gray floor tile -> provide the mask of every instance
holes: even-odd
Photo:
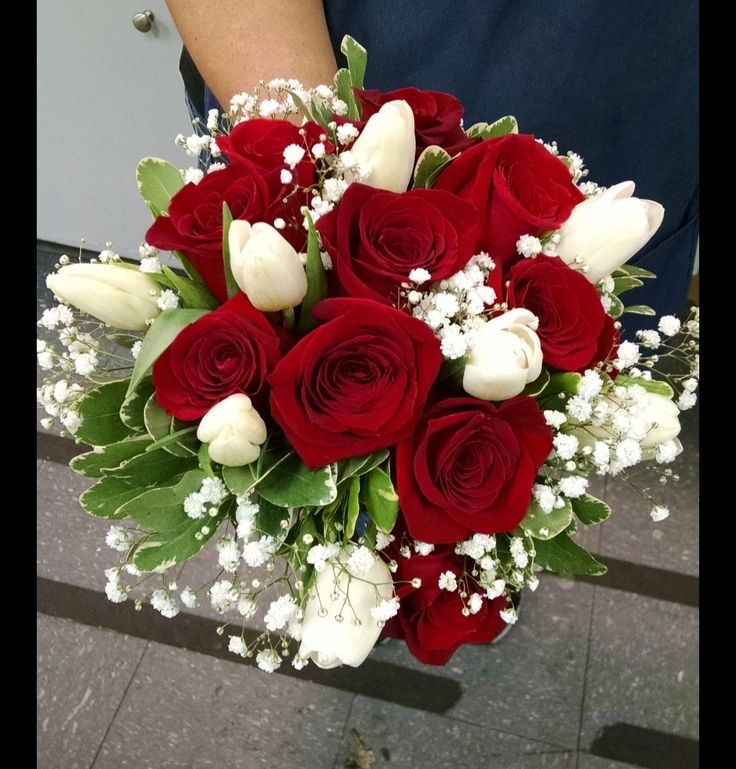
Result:
[[[578,763],[576,769],[636,769],[638,768],[630,764],[618,762],[581,752],[578,758]]]
[[[358,695],[353,703],[336,767],[342,769],[351,757],[355,760],[358,746],[353,730],[359,734],[366,748],[372,751],[376,760],[375,768],[390,767],[415,768],[456,766],[507,769],[511,767],[570,767],[570,753],[563,753],[545,744],[449,718],[417,711],[367,698]],[[543,757],[548,763],[541,763]]]
[[[519,621],[500,643],[488,646],[470,645],[461,647],[445,668],[437,668],[438,673],[458,680],[463,690],[462,698],[447,715],[493,729],[547,742],[566,748],[576,747],[580,704],[582,697],[593,587],[543,574],[537,593],[525,593]],[[377,658],[420,669],[421,665],[411,657],[403,642],[391,641],[371,652]]]
[[[93,769],[203,769],[210,767],[237,769],[317,769],[333,765],[352,698],[351,694],[277,675],[270,676],[255,669],[151,643],[101,750]]]
[[[691,575],[699,574],[698,550],[699,546],[698,523],[699,486],[698,407],[681,415],[682,432],[680,436],[685,450],[670,467],[680,476],[680,481],[653,489],[670,508],[670,516],[664,521],[654,524],[649,515],[651,507],[641,495],[624,483],[610,480],[605,498],[612,508],[612,515],[601,527],[600,553],[624,560]]]
[[[146,646],[146,641],[81,625],[65,620],[39,615],[37,626],[37,689],[37,758],[39,769],[87,769],[91,764]]]
[[[672,603],[649,599],[599,587],[596,591],[581,740],[581,746],[588,750],[603,728],[619,723],[628,724],[694,739],[698,738],[698,695],[699,681],[698,658],[698,610]]]

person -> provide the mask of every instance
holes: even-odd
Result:
[[[679,314],[683,308],[692,270],[699,230],[698,107],[698,6],[695,0],[680,0],[674,9],[670,0],[618,0],[566,0],[553,4],[527,0],[453,0],[376,0],[367,4],[348,0],[251,0],[167,0],[185,45],[181,69],[194,113],[201,116],[262,79],[293,76],[308,86],[333,80],[343,34],[350,34],[368,49],[367,87],[389,90],[408,85],[455,94],[465,106],[465,126],[513,113],[522,131],[559,144],[560,151],[573,150],[584,158],[592,180],[607,186],[629,179],[636,181],[636,196],[660,201],[667,212],[658,233],[631,262],[657,273],[658,279],[626,294],[626,304],[649,304],[660,314]],[[637,329],[652,326],[648,317],[623,315],[627,337]]]

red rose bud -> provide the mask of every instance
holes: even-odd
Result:
[[[476,251],[485,249],[500,266],[510,265],[520,258],[516,249],[516,242],[522,234],[538,235],[557,228],[569,217],[575,205],[585,198],[577,188],[565,164],[551,154],[529,134],[510,134],[499,138],[486,140],[467,150],[449,164],[436,181],[434,188],[453,192],[474,205],[482,217],[482,228]]]
[[[566,371],[583,370],[606,358],[616,345],[616,331],[604,310],[597,291],[584,275],[568,266],[558,257],[539,256],[533,259],[524,259],[512,267],[508,274],[507,301],[510,307],[525,307],[538,318],[537,334],[540,340],[545,364]]]
[[[266,378],[281,356],[281,344],[278,336],[261,312],[255,309],[244,294],[239,294],[214,311],[208,313],[182,330],[156,361],[153,367],[153,381],[157,402],[167,413],[186,421],[200,419],[216,404],[233,394],[245,393],[261,413],[268,393]]]
[[[425,556],[414,555],[406,560],[400,554],[395,544],[388,552],[399,565],[393,577],[400,602],[398,615],[388,621],[383,632],[388,637],[404,639],[412,655],[425,664],[444,665],[462,644],[489,643],[507,626],[499,614],[508,607],[508,598],[501,596],[490,600],[485,597],[473,579],[463,580],[463,574],[472,569],[472,561],[456,554],[453,547],[440,547]],[[455,590],[440,589],[439,583],[440,576],[450,571],[456,578],[458,586]],[[412,580],[421,580],[420,588],[411,585]],[[459,594],[461,588],[468,594],[464,600]],[[475,610],[462,612],[467,605],[473,606]]]
[[[451,398],[440,401],[427,410],[411,437],[398,444],[396,451],[396,474],[399,497],[409,533],[417,540],[437,544],[457,542],[475,533],[489,534],[509,531],[519,524],[527,512],[536,475],[552,449],[552,433],[534,399],[518,395],[497,405],[472,398]]]
[[[392,445],[410,435],[422,412],[429,390],[437,375],[442,361],[438,340],[424,323],[378,302],[360,299],[326,299],[316,306],[312,316],[325,323],[299,341],[279,363],[270,377],[272,414],[303,461],[311,469],[345,458],[363,455]]]
[[[396,305],[401,285],[413,269],[422,268],[427,270],[435,281],[449,277],[463,268],[472,257],[478,233],[477,216],[472,206],[451,193],[435,190],[415,190],[398,194],[355,183],[348,187],[338,207],[320,218],[317,223],[324,246],[332,257],[340,284],[349,296],[370,298]]]

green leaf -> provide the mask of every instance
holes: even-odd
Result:
[[[645,305],[630,305],[632,306],[625,307],[623,313],[629,313],[650,316],[656,316],[656,311],[652,307]]]
[[[355,475],[350,482],[347,498],[347,502],[344,533],[348,540],[354,535],[357,521],[360,511],[360,505],[359,498],[361,486],[361,478]]]
[[[390,532],[395,524],[398,513],[399,499],[389,475],[383,469],[376,467],[368,474],[362,478],[361,487],[361,501],[370,516],[379,528],[385,532]]]
[[[425,147],[417,160],[414,171],[414,177],[413,188],[429,188],[438,174],[452,159],[448,152],[436,145]]]
[[[308,224],[306,275],[308,284],[307,291],[301,306],[297,330],[299,336],[305,335],[317,325],[311,314],[313,307],[323,298],[327,295],[327,280],[321,257],[318,236],[311,217],[307,211],[306,216]]]
[[[256,519],[256,527],[260,533],[275,537],[286,534],[289,529],[284,529],[281,525],[282,520],[290,520],[290,511],[283,506],[277,506],[261,496],[258,501],[259,509]]]
[[[540,394],[548,387],[551,378],[547,368],[542,368],[540,376],[525,387],[521,394],[533,397]]]
[[[666,382],[658,380],[645,380],[640,377],[632,377],[624,375],[619,375],[614,382],[618,386],[626,386],[639,385],[648,392],[660,395],[672,399],[675,394],[671,386]]]
[[[152,382],[152,378],[149,376],[143,378],[133,393],[127,394],[121,406],[119,414],[122,421],[130,428],[137,431],[145,431],[144,412],[145,405],[154,391]]]
[[[595,559],[588,551],[574,543],[566,533],[562,532],[553,539],[549,540],[535,540],[536,564],[551,572],[568,575],[580,574],[598,576],[605,574],[607,570],[606,566]]]
[[[234,278],[232,271],[230,262],[229,243],[229,231],[233,218],[227,202],[223,201],[222,208],[222,241],[224,269],[226,284],[228,298],[232,298],[240,292],[240,289]]]
[[[269,438],[262,448],[258,460],[247,465],[238,467],[222,467],[223,480],[230,491],[237,496],[245,494],[252,490],[260,481],[266,477],[283,462],[293,455],[293,451],[286,445],[277,441],[273,441]]]
[[[117,511],[120,516],[132,518],[145,529],[160,532],[168,532],[180,527],[182,523],[190,520],[183,509],[184,501],[188,495],[199,490],[206,475],[201,470],[192,470],[185,473],[179,482],[174,485],[162,488],[149,489],[133,499],[123,504]]]
[[[297,93],[289,89],[285,89],[287,93],[289,93],[293,100],[296,107],[308,120],[312,121],[317,122],[312,112],[309,108],[303,101]]]
[[[190,432],[186,433],[182,432],[193,427],[181,422],[163,410],[152,395],[147,402],[144,411],[144,419],[146,428],[152,439],[156,442],[156,446],[171,454],[182,457],[190,457],[197,454],[198,444],[195,436]]]
[[[616,296],[612,294],[608,294],[611,300],[611,306],[609,310],[608,309],[608,314],[615,319],[619,317],[623,314],[624,310],[624,306],[620,299]]]
[[[206,473],[206,475],[213,479],[217,477],[216,476],[213,470],[210,457],[207,443],[202,443],[198,452],[198,460],[201,470]]]
[[[488,129],[489,125],[487,122],[478,122],[469,127],[465,132],[469,138],[483,138],[484,132]]]
[[[614,287],[612,293],[617,296],[629,290],[643,286],[643,281],[635,277],[622,277],[614,279]]]
[[[259,495],[277,506],[284,507],[322,506],[331,503],[338,495],[330,465],[312,471],[307,468],[296,454],[292,454],[273,468],[268,475],[258,482],[256,489]]]
[[[142,159],[138,164],[136,171],[136,178],[139,191],[154,217],[167,212],[171,198],[185,185],[181,174],[177,168],[167,161],[158,158],[148,157]]]
[[[437,382],[454,388],[461,389],[465,370],[468,362],[468,356],[466,355],[450,360],[444,360],[441,365],[440,372],[438,376]]]
[[[368,473],[374,468],[382,464],[388,457],[390,452],[387,448],[369,455],[360,457],[355,457],[337,462],[337,471],[336,476],[338,485],[352,477],[362,475]]]
[[[548,540],[553,538],[566,529],[572,519],[573,509],[569,499],[565,499],[565,506],[559,509],[554,508],[549,513],[545,513],[534,498],[525,517],[519,525],[526,534],[537,539]]]
[[[73,458],[70,463],[70,468],[80,475],[92,478],[99,478],[117,469],[126,461],[144,452],[147,446],[151,444],[151,439],[147,436],[129,439],[103,447],[97,447],[93,451],[81,454]]]
[[[176,482],[178,476],[190,470],[198,468],[196,457],[180,457],[167,452],[163,449],[158,449],[153,451],[136,456],[126,462],[116,471],[115,476],[132,486],[135,486],[142,490],[149,486]]]
[[[188,426],[170,433],[158,439],[147,448],[145,452],[150,452],[162,448],[168,448],[169,452],[178,456],[187,456],[191,453],[197,453],[193,451],[183,450],[182,442],[185,438],[193,434],[196,430],[198,426]],[[177,448],[173,444],[180,444]],[[177,450],[170,450],[174,448]]]
[[[144,337],[138,357],[135,362],[133,373],[127,388],[126,396],[131,395],[136,389],[142,380],[149,372],[155,361],[174,340],[181,330],[204,315],[207,311],[191,309],[171,309],[163,312],[158,316]]]
[[[625,264],[620,267],[613,273],[614,277],[618,277],[619,273],[635,277],[647,279],[652,279],[657,277],[655,273],[640,267],[633,265]]]
[[[539,395],[538,399],[543,408],[552,408],[561,407],[556,410],[563,410],[566,402],[569,397],[577,394],[579,384],[582,378],[581,374],[574,372],[566,372],[552,374],[547,385]]]
[[[80,441],[95,446],[107,445],[122,440],[131,434],[131,430],[120,418],[119,412],[125,397],[128,383],[125,379],[108,383],[95,388],[78,401],[76,410],[82,419],[82,423],[75,432],[75,437]]]
[[[337,71],[334,80],[338,98],[345,102],[347,106],[347,113],[346,117],[351,120],[360,120],[360,108],[353,89],[353,82],[351,78],[351,73],[346,69],[342,68]]]
[[[347,59],[348,67],[351,77],[353,86],[357,88],[363,88],[365,74],[367,63],[367,50],[349,35],[345,35],[341,42],[340,49]]]
[[[79,503],[86,512],[94,516],[118,520],[124,516],[118,512],[122,505],[143,493],[145,489],[133,486],[117,477],[111,475],[103,477],[88,489],[83,492],[79,498]]]
[[[500,137],[509,134],[519,132],[517,119],[513,116],[509,115],[501,118],[490,124],[483,122],[477,123],[473,125],[466,131],[466,135],[471,138],[479,138],[483,140]]]
[[[608,518],[611,512],[610,507],[604,502],[590,495],[585,494],[580,497],[571,500],[573,510],[582,523],[588,525],[592,525],[599,524]]]
[[[152,532],[149,538],[137,548],[133,560],[134,565],[145,572],[164,569],[175,564],[185,561],[201,550],[208,540],[212,538],[234,503],[231,497],[221,505],[216,516],[197,519],[186,518],[177,528],[164,532]],[[207,534],[202,532],[203,527],[207,528]]]
[[[163,265],[162,270],[173,286],[174,290],[180,295],[184,304],[187,309],[198,309],[209,310],[216,309],[220,304],[203,283],[189,277],[184,277],[177,274],[167,266]]]

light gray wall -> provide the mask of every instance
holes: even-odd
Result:
[[[144,156],[164,157],[182,168],[191,163],[173,142],[177,133],[191,133],[178,66],[181,42],[163,0],[113,0],[38,0],[38,63],[37,237],[77,248],[82,237],[91,248],[102,248],[108,239],[120,254],[134,256],[151,220],[148,212],[138,195],[135,179],[136,163]],[[132,14],[150,8],[156,18],[152,31],[144,35],[132,26]]]

